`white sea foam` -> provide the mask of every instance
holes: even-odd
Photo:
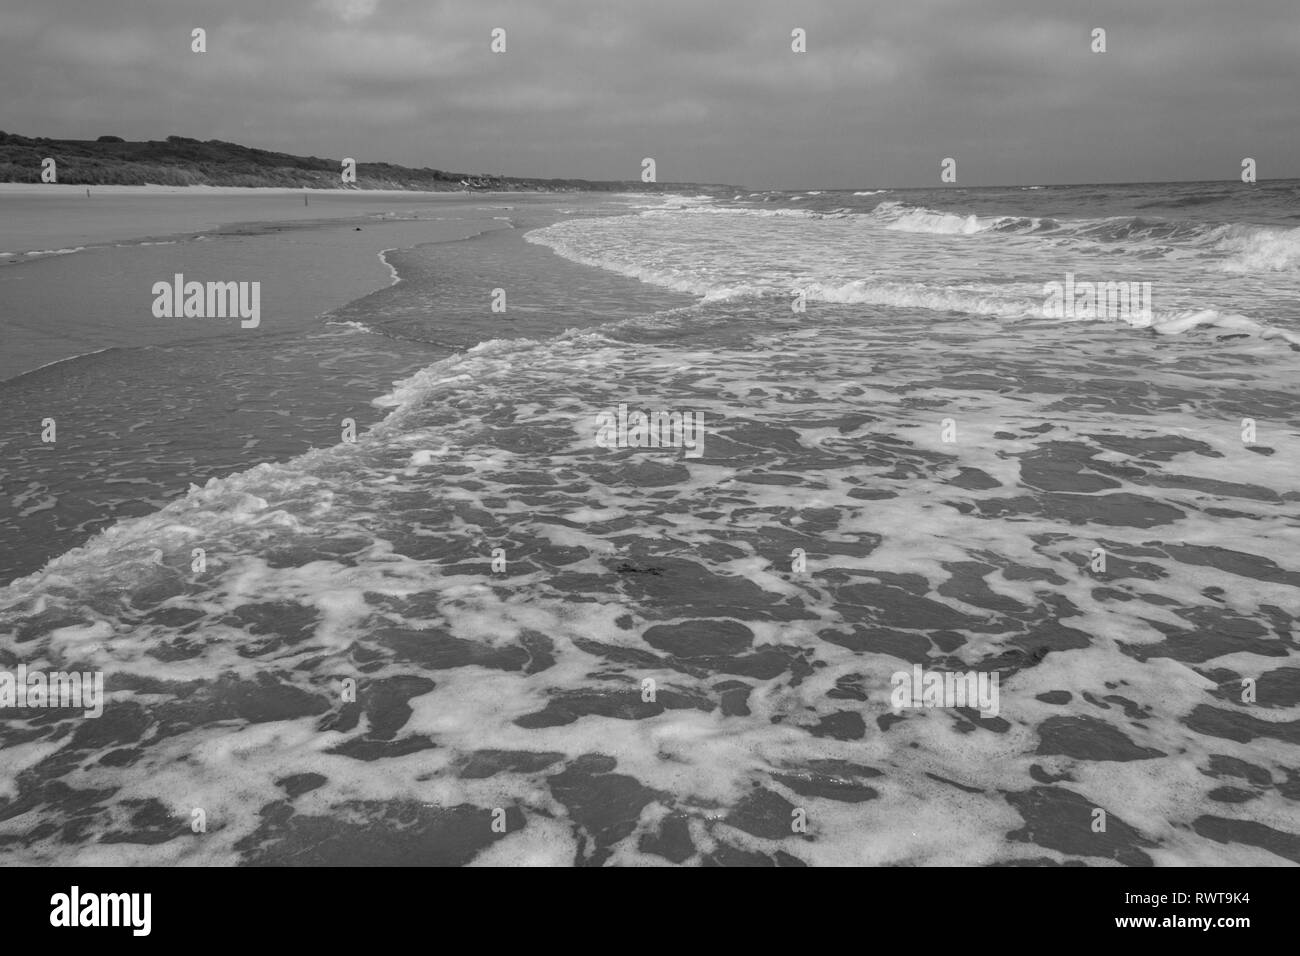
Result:
[[[38,250],[30,251],[25,254],[28,256],[49,256],[73,254],[85,250],[86,246],[76,246],[78,247]]]
[[[1270,266],[1276,276],[1300,249],[1300,232],[1123,217],[1065,220],[1036,217],[962,215],[886,200],[870,212],[782,207],[693,206],[597,220],[572,220],[529,233],[526,237],[572,260],[698,297],[704,303],[751,298],[788,298],[801,293],[805,301],[915,308],[1015,320],[1043,315],[1044,286],[1072,271],[1085,281],[1149,281],[1154,291],[1151,315],[1125,318],[1126,323],[1170,335],[1209,328],[1295,343],[1300,336],[1275,287],[1256,284],[1228,289],[1221,278],[1225,269],[1246,269],[1223,259],[1229,249],[1254,272]],[[1116,260],[1117,250],[1133,254]]]
[[[671,811],[690,815],[692,843],[705,855],[727,844],[756,854],[781,850],[815,864],[985,863],[1010,857],[1063,859],[1049,831],[1026,843],[1005,838],[1028,821],[1009,798],[1069,770],[1069,790],[1157,840],[1155,863],[1258,862],[1265,850],[1213,842],[1190,825],[1203,811],[1215,755],[1250,761],[1284,779],[1285,745],[1197,734],[1185,722],[1217,685],[1181,660],[1135,654],[1185,622],[1166,607],[1205,607],[1210,586],[1234,615],[1286,600],[1293,588],[1174,560],[1159,550],[1162,540],[1275,554],[1285,575],[1294,574],[1298,531],[1278,503],[1187,487],[1162,494],[1184,512],[1170,528],[1078,527],[1046,512],[993,520],[975,510],[1012,493],[1034,452],[1106,438],[1134,443],[1135,451],[1106,458],[1119,492],[1152,494],[1144,454],[1171,436],[1197,436],[1166,465],[1172,473],[1289,489],[1295,456],[1283,445],[1271,459],[1248,454],[1214,409],[1194,406],[1209,388],[1199,368],[1156,364],[1142,373],[1153,394],[1137,417],[1101,404],[1050,414],[1096,376],[1053,353],[1049,340],[994,326],[987,339],[964,335],[960,354],[925,344],[916,315],[905,330],[874,329],[814,314],[805,325],[696,344],[671,336],[629,347],[611,329],[573,332],[552,341],[493,341],[419,372],[393,388],[394,413],[356,442],[208,483],[157,514],[129,520],[0,594],[0,614],[28,600],[37,614],[69,595],[129,593],[203,615],[196,658],[158,655],[184,635],[119,598],[94,603],[94,621],[58,627],[22,647],[79,659],[124,678],[117,702],[149,710],[191,680],[207,693],[218,674],[283,682],[275,691],[329,698],[357,647],[385,656],[383,631],[463,642],[495,654],[529,631],[547,636],[554,657],[541,671],[399,662],[402,677],[433,675],[410,701],[400,740],[428,737],[436,746],[367,762],[334,750],[366,734],[298,715],[250,720],[239,704],[140,740],[131,768],[86,763],[107,804],[127,812],[150,798],[177,814],[199,805],[224,824],[203,841],[127,844],[111,858],[100,841],[46,841],[32,852],[70,862],[238,862],[242,845],[295,847],[293,831],[266,826],[264,808],[284,806],[283,778],[311,772],[324,781],[292,804],[297,820],[327,820],[310,849],[328,852],[333,831],[364,822],[377,835],[389,824],[367,820],[358,800],[422,808],[519,806],[528,822],[477,857],[479,863],[573,860],[583,816],[558,799],[555,775],[585,755],[612,754],[617,774],[659,794],[619,841],[613,862],[650,863],[642,839]],[[766,604],[745,617],[756,651],[794,650],[812,665],[801,678],[748,676],[744,715],[686,705],[642,717],[593,711],[531,729],[516,723],[578,693],[637,696],[618,655],[636,653],[635,678],[654,677],[662,691],[709,698],[718,675],[671,668],[643,638],[646,629],[693,613],[655,607],[613,571],[623,548],[645,537],[665,560],[694,560],[721,582],[743,581],[776,600],[798,599],[798,619],[775,618]],[[1064,630],[1081,638],[1001,682],[999,732],[972,732],[951,710],[917,713],[879,732],[901,646],[849,647],[827,638],[856,629],[844,577],[866,582],[903,574],[917,579],[932,609],[968,618],[958,653],[973,665],[1000,652],[1024,615],[1058,629],[1047,594],[1070,611]],[[610,388],[652,395],[687,389],[709,418],[771,443],[750,477],[773,465],[797,484],[738,482],[736,463],[686,462],[652,522],[645,519],[645,489],[612,479],[609,458],[576,431],[577,412],[599,405]],[[1160,755],[1138,760],[1077,759],[1042,751],[1046,721],[1075,713],[1040,697],[1061,690],[1133,703],[1085,709],[1091,720]],[[505,585],[473,563],[501,531],[576,550],[566,587],[552,565],[521,565]],[[759,785],[809,811],[810,838],[748,833],[733,812]],[[815,532],[828,551],[813,582],[794,580],[767,537],[834,508],[834,526]],[[1156,573],[1102,585],[1077,564],[1101,533],[1117,548],[1141,548]],[[283,606],[306,609],[313,623],[302,644],[267,651],[238,615]],[[805,788],[813,760],[868,767],[871,798],[849,803]],[[557,761],[540,773],[464,774],[464,759],[480,752],[551,753]],[[941,588],[961,582],[953,564],[990,563],[987,597],[1023,609],[1001,617]],[[809,731],[821,718],[853,713],[872,731],[850,741]],[[559,462],[582,482],[520,491],[518,479]],[[1287,802],[1272,792],[1252,801],[1251,819],[1285,828]],[[960,405],[961,444],[944,445],[936,418]],[[972,491],[952,483],[959,465],[991,476],[997,487]],[[533,438],[489,423],[502,407],[522,411]],[[959,384],[969,365],[1006,378],[1005,390]],[[210,547],[209,570],[197,577],[175,559],[199,545]],[[50,751],[15,749],[6,768],[28,768]],[[1285,364],[1224,371],[1240,385]],[[850,495],[869,487],[892,494],[888,508]],[[868,583],[874,605],[889,614],[891,590]],[[448,548],[412,551],[412,532]],[[1241,519],[1212,518],[1206,503],[1241,512]],[[1223,654],[1206,667],[1246,667]],[[271,560],[270,553],[300,548],[301,558]],[[863,784],[834,772],[833,788]],[[1112,346],[1093,334],[1094,358]]]
[[[390,270],[391,281],[390,285],[396,285],[402,281],[401,275],[397,269],[388,259],[388,254],[399,250],[393,248],[382,250],[377,254],[383,264]]]
[[[1241,273],[1292,271],[1300,269],[1300,228],[1285,230],[1266,228],[1246,228],[1234,227],[1216,242],[1216,250],[1230,255],[1222,264],[1223,271]]]
[[[413,695],[399,743],[426,735],[432,747],[369,762],[334,750],[369,733],[309,717],[243,713],[244,700],[141,738],[129,768],[76,751],[74,733],[6,749],[6,778],[56,755],[104,793],[92,833],[112,832],[147,799],[182,817],[196,805],[223,823],[204,839],[115,844],[47,838],[27,851],[35,862],[237,863],[250,845],[294,847],[294,821],[324,821],[308,848],[327,854],[334,834],[363,822],[367,839],[387,832],[356,801],[399,802],[405,816],[462,805],[519,807],[528,823],[481,853],[478,864],[571,861],[593,842],[553,776],[583,756],[615,754],[618,773],[657,794],[612,850],[614,863],[655,862],[642,848],[669,812],[685,814],[700,855],[731,848],[843,865],[1066,859],[1052,821],[1016,806],[1051,774],[1089,807],[1110,807],[1152,844],[1148,855],[1159,864],[1277,862],[1266,850],[1197,834],[1216,758],[1247,762],[1285,780],[1286,744],[1199,733],[1186,718],[1214,701],[1220,669],[1254,673],[1280,643],[1266,635],[1253,646],[1245,618],[1294,602],[1300,535],[1282,497],[1295,483],[1294,427],[1282,417],[1260,424],[1274,455],[1252,455],[1236,431],[1235,409],[1286,397],[1292,365],[1266,347],[1210,376],[1196,345],[1131,336],[1135,390],[1096,380],[1125,343],[1094,324],[1070,327],[1070,351],[1055,348],[1056,325],[989,321],[1035,317],[1042,280],[1134,266],[1133,260],[1050,245],[1010,229],[988,243],[964,233],[889,230],[880,217],[675,212],[562,223],[528,237],[572,258],[721,303],[544,340],[493,340],[416,372],[378,402],[392,413],[356,441],[209,482],[154,514],[126,520],[0,593],[1,624],[74,607],[87,615],[10,648],[85,661],[122,677],[115,701],[150,712],[171,696],[210,692],[223,679],[282,681],[275,690],[336,702],[336,675],[355,672],[357,650],[380,654],[369,674],[409,680],[422,666],[385,657],[384,632],[470,643],[488,653],[520,648],[520,634],[544,634],[553,658],[537,671],[474,665],[428,668],[430,689]],[[905,645],[847,646],[834,638],[859,629],[865,589],[876,613],[895,613],[893,589],[867,582],[910,576],[931,610],[968,619],[955,654],[973,664],[1064,632],[1075,638],[1003,682],[1000,731],[967,733],[958,713],[918,713],[885,729],[889,681]],[[650,653],[646,628],[682,621],[683,580],[662,607],[615,567],[637,545],[788,604],[794,619],[731,599],[728,614],[745,616],[756,651],[796,650],[805,675],[747,676],[744,716],[714,707],[716,683]],[[617,393],[683,396],[761,456],[653,464],[679,470],[648,512],[646,489],[618,474],[645,461],[611,458],[575,425]],[[1268,305],[1250,275],[1224,277],[1211,254],[1222,235],[1204,245],[1206,260],[1150,261],[1166,299],[1150,327],[1169,336],[1205,327],[1269,336],[1272,331],[1232,306],[1234,299]],[[1080,712],[1041,699],[1068,687],[1090,721],[1154,753],[1138,760],[1078,759],[1045,749],[1047,721]],[[1107,485],[1080,513],[1057,513],[1032,481],[1032,467],[1088,442]],[[580,694],[636,697],[641,677],[707,702],[634,718],[599,710],[528,730],[517,722]],[[732,811],[761,786],[810,810],[809,838],[748,833]],[[1175,612],[1193,608],[1235,623],[1234,644],[1204,663],[1143,653],[1163,643],[1201,647],[1201,624]],[[508,587],[485,569],[490,546],[508,536],[582,553],[512,565]],[[870,799],[846,803],[808,770],[812,760],[870,766]],[[464,759],[482,751],[556,754],[543,773],[464,774]],[[1101,581],[1078,562],[1103,537],[1109,549],[1138,549],[1149,572]],[[286,608],[303,610],[312,622],[301,644],[271,647],[247,617]],[[1189,545],[1278,562],[1271,581],[1165,554]],[[827,550],[811,582],[788,574],[788,531],[812,533]],[[1258,788],[1248,818],[1287,831],[1293,814],[1277,789]],[[1176,508],[1163,528],[1091,523],[1140,495],[1146,517]],[[52,799],[0,827],[12,854],[37,816],[60,819]],[[810,731],[822,717],[859,716],[868,732],[851,741]],[[325,780],[285,813],[284,777],[311,773]],[[812,303],[861,304],[863,309],[770,309],[799,288]],[[961,442],[947,445],[937,422],[950,411],[960,419]],[[193,643],[167,616],[198,613]],[[523,476],[564,472],[556,486],[520,485]],[[209,548],[208,570],[191,573],[190,547]],[[972,566],[987,567],[983,597],[964,580]],[[1007,520],[994,515],[1010,501],[1033,506]],[[1261,709],[1260,721],[1290,720],[1292,709]],[[40,507],[44,491],[26,488],[20,507]],[[975,488],[955,480],[970,470],[989,479]],[[1286,288],[1284,271],[1269,274],[1268,293]]]
[[[325,324],[330,326],[351,329],[355,331],[372,334],[376,334],[373,329],[361,322],[353,320],[346,320],[342,321],[332,320],[328,320]]]

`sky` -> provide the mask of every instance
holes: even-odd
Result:
[[[759,188],[859,188],[939,185],[942,160],[955,159],[958,186],[1239,179],[1243,158],[1255,158],[1260,180],[1300,177],[1300,6],[1293,0],[828,0],[812,3],[736,0],[2,0],[0,27],[0,129],[29,136],[219,139],[289,153],[518,176],[640,179],[643,158],[652,157],[659,182],[724,183]],[[207,31],[207,53],[191,52],[191,30]],[[1092,52],[1094,28],[1105,29],[1106,53]],[[493,29],[505,30],[505,53],[491,52]],[[806,30],[806,53],[791,50],[795,28]]]

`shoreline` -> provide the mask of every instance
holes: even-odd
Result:
[[[451,210],[472,208],[486,197],[463,193],[322,190],[302,203],[303,190],[243,187],[93,187],[89,198],[82,187],[0,183],[0,266],[111,245],[180,240],[243,229],[255,233],[291,224],[375,220],[378,215],[391,212],[416,213],[427,208],[445,216]]]
[[[483,214],[454,217],[427,217],[377,220],[347,208],[339,216],[298,220],[266,218],[227,222],[213,229],[160,232],[81,245],[73,263],[70,252],[0,258],[0,276],[15,268],[22,281],[0,287],[0,305],[14,317],[3,329],[6,356],[0,364],[0,386],[22,387],[22,380],[55,367],[117,348],[176,347],[220,332],[218,326],[153,318],[120,287],[123,277],[136,277],[141,288],[153,279],[180,271],[257,278],[267,257],[294,263],[292,270],[320,270],[310,296],[289,295],[285,289],[268,287],[266,309],[279,320],[267,330],[274,334],[311,325],[313,319],[393,284],[393,269],[383,254],[419,245],[464,239],[497,225]],[[68,319],[53,336],[42,323],[18,321],[40,305],[29,298],[37,286],[58,289],[41,300]],[[341,263],[326,267],[325,263],[339,254],[347,258]],[[285,244],[278,237],[290,232],[297,238]]]
[[[215,478],[225,478],[283,464],[340,444],[338,421],[350,415],[360,432],[368,431],[396,410],[384,400],[399,385],[448,357],[494,339],[542,343],[574,329],[682,306],[686,298],[556,256],[553,251],[521,239],[531,223],[513,229],[483,213],[474,235],[375,247],[376,258],[386,266],[383,279],[374,268],[367,290],[317,310],[316,318],[249,348],[248,334],[210,335],[205,341],[162,344],[144,350],[115,346],[97,353],[73,355],[0,383],[12,411],[9,434],[0,428],[0,441],[26,450],[36,410],[59,420],[60,441],[65,427],[86,428],[77,440],[98,459],[96,469],[63,481],[52,500],[87,505],[66,521],[56,511],[24,500],[0,516],[0,536],[41,544],[8,554],[0,564],[0,591],[81,547],[118,523],[157,512]],[[481,306],[476,284],[462,282],[482,268],[501,269],[514,265],[519,283],[542,284],[533,301],[517,301],[524,322],[494,320]],[[67,463],[43,454],[21,462],[38,485],[52,487]],[[441,311],[437,319],[403,308],[431,290],[431,280],[442,287]],[[168,383],[165,403],[157,388],[123,395],[117,384],[141,379]],[[245,410],[238,426],[209,400],[220,394]],[[148,448],[156,441],[168,441],[174,463],[155,461]],[[126,420],[146,426],[114,437],[105,422]],[[571,300],[574,289],[589,290],[603,289],[586,309]],[[429,225],[421,221],[396,222],[404,233]],[[272,235],[268,242],[292,248],[295,240]],[[86,409],[102,409],[106,419],[87,416]],[[303,290],[321,290],[299,275]],[[357,235],[344,228],[339,238]]]
[[[177,232],[114,238],[96,242],[88,242],[75,248],[28,250],[0,253],[0,265],[15,265],[43,258],[110,248],[128,248],[152,245],[164,245],[235,237],[248,238],[295,230],[303,231],[353,225],[393,222],[431,222],[437,220],[418,217],[406,219],[377,220],[371,215],[346,215],[313,219],[262,219],[233,221],[220,224],[214,228],[200,230],[190,229]]]
[[[312,195],[417,196],[462,197],[480,195],[559,195],[567,192],[551,190],[524,191],[514,190],[474,190],[464,189],[432,190],[372,189],[348,189],[305,187],[261,187],[196,185],[176,186],[157,184],[132,185],[124,184],[110,184],[26,183],[0,182],[0,194],[33,195],[41,194],[75,196],[89,190],[94,194],[145,196],[143,195],[267,195],[274,194],[297,195],[305,193]]]
[[[112,345],[63,357],[0,379],[0,386],[17,383],[25,377],[56,366],[106,352],[123,346]],[[443,238],[422,241],[413,246],[397,246],[380,249],[375,255],[390,274],[389,288],[402,280],[400,274],[387,258],[387,254],[416,248],[420,245],[462,241],[473,238],[483,233],[476,233],[470,236]],[[343,308],[379,290],[373,289],[343,300],[321,313],[322,316]],[[350,220],[288,223],[306,229],[348,224]],[[147,245],[156,239],[143,239],[103,245],[121,246]],[[265,223],[238,223],[230,225],[241,227],[276,224],[272,221]],[[242,233],[237,235],[258,235],[266,233],[255,232]],[[85,247],[89,249],[98,247]]]

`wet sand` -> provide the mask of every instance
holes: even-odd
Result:
[[[322,313],[391,283],[393,273],[378,256],[383,250],[462,238],[505,225],[482,198],[428,194],[388,199],[342,193],[305,208],[290,196],[202,195],[115,195],[102,200],[103,214],[87,214],[87,200],[0,195],[0,247],[71,250],[0,257],[0,381],[57,361],[105,349],[163,345],[227,335],[264,336],[296,331]],[[262,314],[257,328],[242,328],[238,319],[154,318],[154,282],[172,282],[176,273],[196,281],[260,281]],[[33,233],[17,233],[23,222],[39,224]],[[78,248],[92,236],[100,243]]]
[[[423,209],[466,203],[483,205],[484,194],[383,191],[301,190],[218,187],[92,186],[0,183],[0,252],[16,257],[31,251],[67,249],[85,245],[171,236],[214,229],[234,223],[296,221],[364,216],[396,208]]]

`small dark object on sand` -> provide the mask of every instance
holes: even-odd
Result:
[[[662,568],[648,567],[642,568],[633,566],[625,562],[615,570],[619,573],[648,573],[656,575],[661,575]]]

